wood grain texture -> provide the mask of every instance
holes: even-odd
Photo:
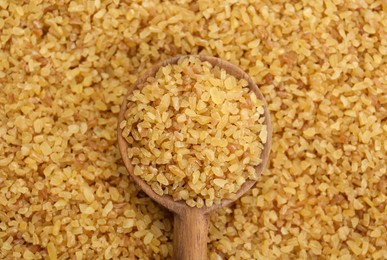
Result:
[[[203,214],[203,211],[197,208],[192,209],[188,210],[183,214],[176,214],[174,218],[173,246],[174,249],[173,256],[174,259],[183,260],[197,260],[201,259],[205,260],[207,257],[207,246],[208,234],[209,218],[208,214]]]
[[[257,182],[251,180],[244,183],[241,188],[235,195],[233,200],[222,200],[220,204],[216,204],[210,207],[196,208],[191,208],[182,201],[174,201],[172,197],[168,195],[161,196],[155,193],[147,183],[139,177],[134,175],[133,168],[127,153],[128,148],[128,144],[122,136],[122,131],[119,127],[119,123],[125,119],[125,112],[128,106],[128,97],[136,89],[142,88],[147,79],[154,76],[161,67],[170,64],[176,64],[181,57],[189,57],[187,56],[177,56],[159,63],[155,65],[150,69],[135,82],[129,90],[122,103],[118,118],[118,122],[117,133],[119,149],[124,163],[129,173],[134,180],[148,196],[158,203],[174,213],[175,217],[174,224],[174,259],[182,260],[195,259],[205,260],[207,253],[208,213],[221,207],[226,206],[239,198],[251,188]],[[256,167],[256,173],[258,177],[263,171],[268,161],[271,147],[272,130],[269,111],[265,100],[259,89],[252,79],[240,68],[228,62],[215,57],[196,55],[192,55],[203,61],[207,61],[226,70],[226,72],[234,76],[239,79],[245,79],[248,83],[249,87],[264,104],[265,125],[267,126],[267,140],[261,157],[262,163]]]

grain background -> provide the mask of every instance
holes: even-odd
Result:
[[[144,70],[160,60],[180,54],[202,54],[220,57],[242,67],[256,82],[268,102],[273,124],[273,143],[270,165],[254,189],[234,205],[211,215],[209,254],[210,259],[387,259],[387,179],[386,174],[387,126],[387,77],[386,2],[381,0],[271,1],[139,1],[65,1],[14,1],[0,0],[0,256],[5,259],[168,259],[171,253],[171,215],[148,199],[130,179],[122,164],[116,143],[117,115],[121,101],[128,88]]]

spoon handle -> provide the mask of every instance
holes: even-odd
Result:
[[[173,246],[174,252],[174,260],[207,260],[207,244],[208,238],[209,216],[199,209],[192,208],[181,213],[175,213],[174,220]]]

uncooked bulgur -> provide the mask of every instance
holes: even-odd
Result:
[[[256,180],[258,176],[255,169],[262,161],[261,157],[268,133],[264,115],[264,104],[249,87],[246,79],[238,79],[221,68],[194,56],[186,57],[182,56],[175,64],[168,64],[162,67],[129,95],[124,119],[120,124],[122,135],[128,144],[127,155],[134,167],[134,174],[142,178],[158,195],[171,195],[175,201],[183,200],[191,207],[210,207],[224,199],[231,199],[247,180]]]
[[[384,0],[334,1],[241,0],[185,1],[136,0],[132,1],[0,0],[0,256],[5,259],[49,258],[48,249],[52,259],[78,259],[168,259],[171,254],[171,216],[145,196],[128,176],[122,164],[116,143],[116,129],[119,107],[128,89],[146,69],[161,60],[181,54],[200,54],[219,57],[239,66],[253,77],[268,102],[273,128],[273,139],[270,165],[255,187],[231,207],[211,214],[209,249],[209,259],[385,259],[387,244],[386,154],[387,150],[387,89],[387,43],[386,22],[387,6]],[[51,154],[44,154],[41,148],[44,141],[51,149]],[[111,203],[113,207],[106,216],[102,216],[105,207]]]

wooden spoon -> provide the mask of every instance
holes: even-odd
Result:
[[[174,259],[183,260],[203,260],[207,259],[207,246],[209,218],[209,213],[221,207],[229,205],[233,200],[222,200],[220,204],[215,204],[210,207],[197,208],[188,206],[184,201],[174,201],[170,195],[161,196],[155,193],[147,183],[133,173],[133,167],[127,153],[129,145],[122,136],[122,130],[118,126],[118,145],[125,165],[130,175],[146,194],[155,201],[169,210],[174,213],[174,230],[173,237]],[[242,70],[238,67],[228,62],[215,57],[194,55],[201,60],[210,62],[213,66],[217,66],[224,69],[228,73],[235,76],[238,79],[243,79],[247,80],[249,88],[255,93],[258,98],[264,102],[264,108],[265,124],[267,127],[267,141],[261,156],[262,163],[256,167],[256,173],[258,177],[261,174],[268,160],[271,146],[271,141],[272,131],[269,112],[268,113],[267,105],[259,89],[252,79]],[[184,56],[179,56],[164,61],[155,65],[135,82],[129,90],[122,104],[118,119],[118,124],[124,120],[124,115],[128,105],[128,97],[135,89],[142,88],[148,77],[154,77],[160,68],[169,64],[177,64],[178,60]],[[234,200],[236,200],[253,187],[256,181],[247,180],[236,194]]]

